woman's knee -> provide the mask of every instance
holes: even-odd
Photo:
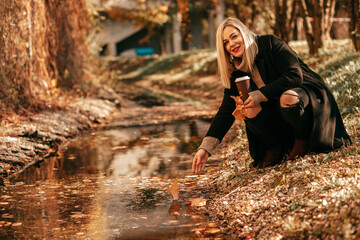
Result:
[[[262,110],[261,105],[258,105],[258,106],[251,108],[249,108],[245,109],[245,116],[250,119],[253,118],[255,118],[261,111]]]
[[[299,102],[299,96],[297,92],[292,90],[287,90],[281,95],[280,100],[280,106],[283,108],[287,108],[293,106]]]

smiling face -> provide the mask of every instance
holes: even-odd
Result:
[[[245,46],[243,38],[239,30],[236,28],[232,26],[226,26],[223,31],[222,37],[224,46],[227,52],[231,55],[237,58],[242,58],[245,50]]]

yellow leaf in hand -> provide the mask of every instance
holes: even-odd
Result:
[[[166,189],[169,191],[173,198],[173,200],[177,200],[179,199],[178,195],[179,197],[179,185],[175,179],[172,183],[172,185],[168,188]]]
[[[244,110],[239,108],[236,108],[232,114],[235,118],[235,119],[240,120],[241,120],[241,121],[245,119],[245,117]]]
[[[240,96],[231,96],[234,100],[236,104],[236,109],[234,110],[232,114],[235,118],[236,119],[241,120],[241,121],[245,119],[245,110],[243,101]]]
[[[237,107],[239,105],[243,105],[243,101],[240,96],[231,96],[231,98],[233,98],[236,103]]]

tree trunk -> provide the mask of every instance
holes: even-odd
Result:
[[[181,41],[182,43],[181,34],[181,15],[180,13],[176,13],[173,18],[173,49],[174,53],[178,53],[182,50],[182,46]]]
[[[350,32],[351,36],[350,36],[353,42],[356,51],[360,51],[360,0],[348,0],[348,9],[350,17]]]
[[[216,33],[215,22],[214,18],[215,12],[210,10],[208,19],[209,25],[209,48],[215,48],[216,46]]]
[[[171,33],[172,29],[170,28],[169,24],[165,24],[164,37],[165,48],[166,54],[170,54],[172,52],[171,47]]]
[[[238,18],[240,21],[249,27],[249,23],[251,22],[253,10],[249,7],[250,5],[250,3],[236,3],[233,1],[225,1],[225,9],[230,9],[233,11],[234,17]]]
[[[310,55],[314,55],[317,53],[318,49],[315,43],[314,35],[312,26],[311,22],[311,18],[309,15],[309,11],[306,2],[306,0],[299,0],[300,6],[300,11],[301,15],[304,20],[304,27],[309,48],[309,53]]]
[[[312,7],[313,10],[314,8],[313,23],[313,32],[315,48],[318,49],[324,46],[325,37],[324,32],[325,29],[324,24],[324,15],[323,11],[324,7],[324,0],[316,0],[318,1],[314,1],[314,3]],[[310,8],[311,4],[312,3],[308,3],[308,8]]]
[[[182,49],[186,50],[189,49],[191,37],[190,31],[190,27],[189,8],[189,0],[177,0],[177,6],[178,12],[181,16],[181,29],[182,45]]]
[[[310,55],[313,55],[317,53],[319,48],[323,47],[325,43],[325,40],[330,38],[330,32],[333,21],[333,16],[334,16],[336,0],[318,0],[314,1],[308,0],[299,0],[301,10],[301,14],[304,20],[304,25],[306,33],[306,37],[308,42]],[[310,10],[314,10],[311,14]],[[313,20],[311,24],[311,22],[311,16]]]
[[[218,27],[222,22],[225,18],[225,6],[223,0],[217,0],[216,8],[216,12],[217,26]]]
[[[251,22],[250,29],[255,30],[256,26],[255,25],[255,20],[258,13],[257,12],[256,6],[255,4],[251,4],[251,11],[252,9],[251,14]]]
[[[294,0],[276,0],[275,3],[275,8],[276,20],[274,28],[274,34],[278,36],[284,40],[285,42],[289,42],[292,38],[295,23],[297,8],[297,2]]]
[[[325,8],[324,11],[325,15],[324,17],[325,31],[325,38],[327,39],[331,39],[330,34],[331,28],[332,28],[334,13],[335,15],[335,10],[336,0],[326,0]]]
[[[296,22],[296,20],[298,12],[298,4],[296,0],[293,0],[291,9],[292,8],[290,16],[291,16],[289,23],[290,23],[289,40],[289,41],[292,40],[295,26]]]

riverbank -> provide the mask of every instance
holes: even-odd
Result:
[[[116,93],[113,89],[106,87],[101,87],[95,91],[92,97],[82,98],[78,97],[71,100],[66,107],[44,111],[36,114],[29,114],[25,116],[14,116],[6,120],[6,124],[2,123],[1,130],[2,134],[0,137],[0,184],[4,185],[6,181],[16,179],[17,176],[29,168],[39,166],[40,163],[51,157],[59,155],[59,148],[63,148],[72,139],[86,131],[103,128],[122,127],[137,127],[151,125],[159,125],[175,121],[184,121],[194,119],[211,119],[215,112],[210,108],[202,106],[196,106],[196,102],[181,102],[173,103],[161,101],[161,106],[151,106],[160,98],[155,98],[139,90],[130,87],[126,88],[126,92]],[[129,96],[136,96],[136,99],[129,100]],[[165,94],[159,94],[157,96],[162,96]]]
[[[4,181],[15,178],[19,174],[30,167],[35,166],[48,158],[57,154],[58,148],[68,140],[77,136],[82,132],[102,125],[111,121],[113,115],[120,110],[121,102],[121,97],[112,90],[106,87],[97,89],[96,94],[88,98],[82,98],[78,97],[74,99],[65,107],[43,111],[37,114],[28,114],[24,116],[16,116],[3,120],[1,127],[0,146],[0,184],[4,185]]]

